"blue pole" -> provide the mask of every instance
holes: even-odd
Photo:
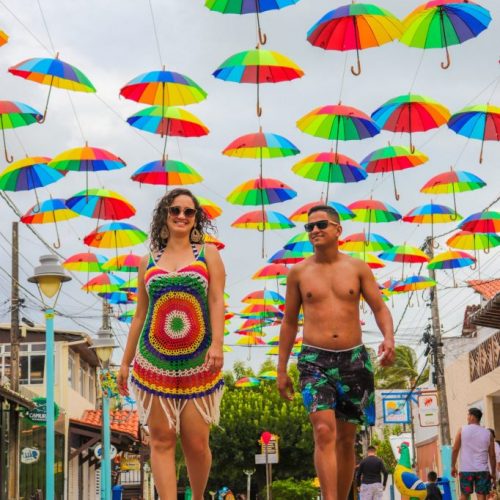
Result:
[[[54,310],[50,308],[45,309],[46,333],[46,431],[46,500],[54,500],[55,489],[54,485],[55,469],[55,458],[54,454],[55,446],[54,392]]]
[[[442,477],[449,480],[450,490],[451,495],[454,500],[456,497],[455,484],[455,480],[451,474],[451,467],[452,445],[441,445],[441,461],[443,470],[442,473]]]
[[[102,415],[103,413],[102,422],[103,426],[102,433],[102,450],[101,473],[101,500],[111,500],[111,469],[110,450],[111,446],[110,427],[110,422],[109,399],[107,389],[103,388],[102,397]]]

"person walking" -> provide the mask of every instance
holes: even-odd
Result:
[[[142,424],[147,426],[150,434],[151,462],[155,485],[161,500],[177,500],[175,455],[177,437],[179,433],[194,500],[202,500],[211,468],[211,454],[209,446],[209,431],[212,424],[218,423],[223,384],[221,369],[223,365],[224,293],[225,275],[224,266],[216,248],[208,244],[203,244],[204,233],[211,225],[195,196],[187,189],[178,188],[167,193],[159,200],[153,214],[150,238],[150,253],[141,260],[138,276],[138,301],[117,379],[120,395],[128,395],[129,368],[132,362],[131,389],[137,402]]]
[[[337,211],[327,205],[318,205],[310,208],[305,229],[314,248],[314,255],[293,266],[287,278],[286,304],[280,334],[277,384],[281,397],[292,400],[294,391],[292,382],[287,373],[287,365],[298,329],[298,317],[302,308],[304,317],[303,346],[298,358],[299,381],[303,402],[312,424],[315,447],[314,462],[324,500],[346,500],[353,478],[355,458],[354,447],[357,424],[373,425],[375,421],[373,366],[368,352],[362,343],[359,310],[360,296],[367,302],[384,337],[378,351],[382,366],[390,365],[394,359],[394,338],[392,317],[383,300],[371,270],[364,262],[339,252],[338,242],[342,229]]]
[[[427,475],[427,482],[426,486],[427,494],[424,500],[442,500],[443,496],[437,484],[438,477],[436,471],[429,471]]]
[[[492,483],[492,477],[489,470],[496,470],[496,461],[493,437],[489,430],[480,425],[482,414],[481,410],[473,407],[468,410],[467,419],[467,425],[465,425],[458,431],[453,445],[452,456],[452,474],[455,478],[457,474],[456,462],[460,454],[459,478],[461,495],[460,500],[467,500],[474,491],[478,500],[485,500],[490,491]]]
[[[356,483],[360,489],[359,492],[359,500],[381,500],[387,483],[388,473],[385,467],[383,460],[376,455],[376,450],[375,446],[371,445],[367,449],[367,455],[360,463],[356,475]]]

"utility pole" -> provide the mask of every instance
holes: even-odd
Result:
[[[20,329],[19,318],[19,245],[18,222],[12,222],[12,238],[11,249],[12,253],[11,282],[11,320],[10,341],[11,345],[10,360],[10,389],[16,392],[19,392],[19,369],[20,365],[19,348]],[[18,406],[11,402],[9,413],[9,464],[8,499],[15,499],[19,498],[19,469],[20,451],[19,447],[20,441],[19,418]]]

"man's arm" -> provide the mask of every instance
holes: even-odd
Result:
[[[359,464],[356,470],[355,481],[356,484],[359,488],[361,484],[361,482],[364,466],[364,458]]]
[[[383,460],[381,458],[381,469],[383,476],[383,486],[385,489],[387,481],[388,477],[388,472],[386,468]]]
[[[392,317],[390,312],[383,300],[379,289],[372,272],[368,266],[363,262],[359,261],[361,293],[373,312],[377,324],[384,337],[384,341],[380,344],[377,355],[381,356],[380,363],[383,367],[393,364],[395,354],[394,347],[394,329]]]
[[[461,428],[457,433],[457,434],[454,441],[452,452],[451,467],[452,465],[452,476],[455,477],[457,473],[456,464],[461,445]]]
[[[293,385],[291,380],[287,373],[287,366],[288,362],[298,330],[298,317],[302,303],[299,286],[299,277],[300,267],[293,266],[287,278],[287,283],[285,305],[285,311],[280,330],[279,343],[279,352],[277,372],[278,373],[277,382],[278,387],[281,397],[290,400],[293,398]]]
[[[492,473],[491,472],[491,477],[496,480],[496,470],[497,466],[495,448],[495,442],[492,434],[490,437],[490,443],[488,451],[489,455],[489,459]]]

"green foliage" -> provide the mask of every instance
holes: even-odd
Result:
[[[254,377],[255,375],[251,367],[246,366],[244,362],[242,361],[235,361],[233,365],[233,369],[234,377],[237,380],[244,377]]]
[[[264,372],[269,371],[274,371],[277,369],[276,364],[272,359],[268,358],[262,363],[262,364],[258,372],[259,375]]]
[[[265,381],[257,388],[237,388],[228,384],[221,405],[221,418],[219,426],[211,431],[211,444],[213,463],[209,488],[214,489],[226,484],[235,492],[246,491],[246,477],[243,469],[258,469],[252,479],[252,488],[255,492],[256,483],[261,487],[265,484],[265,466],[255,465],[255,454],[262,453],[259,441],[262,432],[266,430],[279,436],[279,464],[273,466],[273,476],[276,480],[291,478],[298,480],[308,479],[315,476],[313,461],[313,445],[312,429],[306,412],[302,403],[300,394],[296,393],[293,401],[288,402],[280,398],[274,381]],[[253,376],[253,371],[240,362],[235,364],[233,370],[235,380],[244,376]],[[298,379],[298,370],[293,363],[290,367],[290,376],[296,383]],[[264,369],[270,369],[267,362]]]
[[[288,479],[275,481],[272,484],[272,494],[273,500],[315,500],[318,496],[318,489],[313,486],[313,479],[297,481],[291,478]],[[265,487],[261,494],[261,498],[266,498]]]

